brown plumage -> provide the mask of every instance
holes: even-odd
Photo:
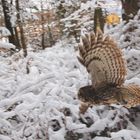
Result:
[[[78,57],[78,60],[84,65],[91,76],[92,84],[91,86],[86,86],[79,89],[78,97],[82,102],[80,109],[81,112],[84,113],[88,107],[88,106],[96,104],[104,104],[119,103],[126,106],[127,107],[133,107],[139,104],[140,104],[140,87],[136,85],[131,85],[125,86],[123,85],[125,80],[126,73],[125,62],[123,58],[121,50],[117,46],[117,45],[113,39],[112,39],[108,36],[104,36],[102,32],[98,29],[96,33],[85,34],[81,39],[81,43],[79,45],[79,51],[80,57]]]

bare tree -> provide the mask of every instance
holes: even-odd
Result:
[[[15,35],[13,29],[12,24],[10,20],[11,20],[10,11],[10,7],[9,9],[10,3],[9,4],[7,0],[1,0],[2,4],[3,11],[4,15],[4,19],[6,28],[10,31],[11,34],[8,38],[10,43],[15,44],[13,45],[17,46]]]
[[[23,25],[22,24],[22,20],[20,14],[20,12],[21,8],[20,10],[19,0],[15,0],[17,12],[17,23],[20,31],[20,35],[21,45],[23,49],[24,55],[25,58],[27,55],[27,49],[25,41],[24,32]]]
[[[45,46],[45,30],[44,32],[45,28],[44,23],[45,22],[44,15],[43,2],[42,0],[41,1],[41,26],[42,30],[41,39],[41,43],[42,49],[43,49],[47,48]]]
[[[123,12],[122,17],[124,21],[125,19],[128,23],[129,19],[132,19],[137,13],[140,7],[139,4],[140,6],[139,2],[140,4],[140,0],[121,0],[122,4]]]
[[[103,15],[102,8],[99,7],[95,9],[94,16],[94,31],[95,33],[98,27],[103,31],[104,31],[104,29],[105,19]]]

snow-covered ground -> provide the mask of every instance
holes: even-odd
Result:
[[[58,44],[52,48],[48,48],[44,51],[36,52],[29,52],[27,58],[22,58],[21,52],[7,58],[0,57],[0,140],[73,140],[140,140],[140,113],[136,118],[135,112],[131,111],[131,113],[123,107],[118,105],[106,106],[96,106],[89,108],[84,115],[79,114],[79,107],[80,103],[77,97],[78,89],[82,86],[87,85],[90,81],[87,73],[85,69],[78,61],[76,57],[76,53],[73,47],[66,46],[62,48],[61,44]],[[140,72],[138,68],[134,74],[130,68],[127,83],[134,82],[140,84]],[[131,54],[135,52],[125,51],[125,56],[128,60],[132,58]],[[140,58],[140,51],[137,50],[137,57]],[[133,122],[133,115],[135,120]]]
[[[0,41],[0,48],[7,49],[11,49],[11,48],[15,49],[17,47],[13,45],[13,44],[5,42]]]

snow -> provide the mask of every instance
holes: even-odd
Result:
[[[77,97],[77,94],[80,87],[87,85],[91,82],[86,70],[77,60],[77,52],[75,51],[73,46],[64,40],[64,41],[59,42],[54,46],[45,50],[41,50],[37,52],[32,52],[32,49],[28,50],[28,56],[24,59],[22,52],[23,51],[16,53],[10,57],[4,57],[0,56],[0,140],[78,140],[140,140],[140,111],[129,110],[120,105],[113,104],[109,106],[101,105],[88,108],[85,114],[80,114],[79,111],[80,102]],[[128,74],[126,78],[126,84],[131,83],[140,84],[140,55],[139,42],[139,14],[126,26],[122,23],[114,28],[114,30],[109,30],[108,33],[112,35],[118,42],[118,46],[123,49],[124,56],[126,60]],[[91,20],[91,16],[94,12],[90,9],[97,7],[94,0],[81,4],[80,9],[60,20],[66,23],[65,27],[70,28],[81,25],[77,30],[86,32],[85,26],[88,27],[93,24],[93,20]],[[126,37],[125,32],[134,24],[138,25],[135,31],[126,36],[131,37],[130,43],[124,41]],[[29,14],[28,8],[32,5],[27,2],[24,6],[27,11],[23,13],[24,20],[34,18],[32,13]],[[0,48],[7,48],[5,49],[15,48],[15,46],[9,43],[0,42]],[[4,28],[0,28],[2,35],[9,35],[7,30]],[[11,20],[13,26],[15,23],[15,17],[13,13]],[[77,23],[70,24],[71,19],[79,22]],[[103,3],[98,2],[102,7],[107,8]],[[111,9],[109,5],[110,10],[108,11],[117,10],[113,6]],[[86,12],[82,18],[79,14],[84,12]],[[73,4],[68,1],[70,5]],[[39,2],[37,6],[40,6]],[[27,46],[32,46],[32,44]],[[129,48],[125,47],[129,46]]]
[[[7,42],[4,42],[0,41],[0,48],[9,49],[13,48],[14,49],[17,47],[12,44]]]
[[[11,35],[10,34],[10,31],[5,27],[0,27],[0,37],[7,36]]]
[[[83,140],[87,139],[98,140],[118,140],[122,137],[126,140],[136,140],[140,139],[139,133],[140,127],[137,123],[130,122],[128,115],[130,114],[128,110],[119,105],[112,105],[112,107],[104,106],[105,105],[90,107],[84,115],[79,114],[79,107],[80,103],[77,98],[77,94],[78,90],[81,86],[87,85],[89,81],[88,75],[85,69],[78,61],[76,57],[76,53],[72,46],[70,48],[70,44],[66,45],[62,44],[66,47],[61,47],[62,43],[58,43],[54,47],[38,52],[33,52],[29,51],[28,57],[23,58],[21,52],[15,54],[11,57],[4,58],[0,56],[0,67],[1,65],[0,74],[0,121],[0,140],[19,140],[28,139],[33,140],[37,139],[44,140],[48,139],[53,140],[64,140],[72,137],[76,139]],[[125,53],[125,57],[128,59],[131,55],[133,56],[134,51],[128,53],[126,49]],[[122,122],[122,129],[116,131],[115,129],[120,122]],[[135,81],[132,77],[126,81],[131,83]],[[137,117],[135,121],[139,123],[139,118]],[[101,134],[106,129],[106,135]],[[109,129],[114,129],[115,131],[110,132]],[[124,130],[123,125],[127,126]],[[136,78],[140,81],[140,78]]]
[[[138,132],[137,132],[130,130],[122,130],[116,133],[112,133],[112,137],[117,139],[118,138],[124,137],[124,139],[129,140],[139,140],[140,138],[140,133]],[[125,134],[125,135],[124,136],[124,134]]]
[[[10,130],[6,133],[13,135],[11,137],[15,137],[14,135],[23,135],[23,130],[25,126],[22,126],[24,123],[32,118],[33,119],[33,123],[46,125],[46,130],[48,126],[46,124],[49,119],[55,118],[57,112],[59,112],[58,110],[67,106],[73,108],[77,108],[78,113],[78,101],[73,100],[73,98],[76,98],[76,89],[78,89],[82,80],[80,76],[80,69],[76,69],[79,67],[79,63],[76,61],[76,57],[74,54],[73,50],[69,49],[67,50],[63,48],[62,49],[54,48],[52,49],[47,49],[45,53],[38,53],[37,55],[31,52],[26,59],[20,59],[15,62],[15,57],[17,60],[17,56],[13,56],[12,60],[9,58],[1,60],[1,68],[0,73],[1,77],[0,84],[1,95],[0,100],[0,109],[2,120],[5,120],[6,130],[7,126]],[[15,125],[16,122],[9,123],[10,118],[17,116],[20,122]],[[29,74],[26,74],[26,66],[28,65],[30,72]],[[35,126],[37,127],[31,128],[35,131],[38,131],[35,129],[39,129],[39,126]],[[15,108],[11,110],[13,111],[7,112],[6,110],[11,108]],[[39,119],[43,117],[42,121],[47,121],[44,123]],[[82,83],[86,85],[86,80]],[[70,104],[74,104],[71,107]],[[26,126],[30,128],[32,126]],[[2,126],[1,129],[5,129]],[[14,139],[20,139],[19,137]],[[86,74],[84,78],[86,79]],[[40,120],[42,122],[37,122]],[[59,114],[62,115],[62,113]]]
[[[28,50],[28,55],[25,59],[23,56],[22,51],[16,53],[11,56],[7,57],[0,56],[0,140],[76,140],[140,140],[140,110],[133,110],[129,110],[120,105],[113,104],[109,106],[101,105],[88,108],[85,114],[80,114],[79,111],[80,102],[77,97],[77,94],[80,87],[87,85],[91,82],[86,70],[77,60],[77,53],[74,49],[73,45],[63,41],[59,42],[51,48],[47,48],[44,50],[36,50],[36,52],[32,52],[32,49]],[[123,22],[114,28],[114,30],[109,30],[108,33],[112,35],[118,42],[118,46],[123,49],[124,56],[126,60],[128,74],[126,78],[126,84],[131,83],[135,83],[140,85],[140,59],[139,38],[140,32],[139,27],[139,19],[140,11],[138,15],[125,26]],[[65,18],[60,20],[65,23],[65,27],[73,30],[75,29],[80,31],[82,29],[85,33],[85,27],[89,29],[90,25],[93,25],[93,18],[94,8],[97,7],[95,0],[91,0],[78,6],[81,8],[73,12]],[[25,22],[28,19],[38,19],[33,13],[30,13],[30,7],[34,13],[34,5],[40,10],[40,2],[32,0],[31,2],[21,1],[22,11],[22,17]],[[120,15],[120,4],[117,8],[105,5],[101,2],[97,2],[103,8],[107,8],[108,12],[116,12]],[[132,25],[136,25],[137,28],[132,32],[127,34],[127,37],[130,37],[130,42],[123,41],[127,38],[125,33]],[[9,43],[0,42],[0,48],[15,49],[15,46]],[[10,35],[9,31],[4,27],[0,27],[0,37]],[[11,14],[11,22],[13,26],[15,26],[16,16],[14,6]],[[66,3],[72,7],[79,4],[79,1],[73,1],[65,0]],[[52,8],[48,5],[43,5],[43,8]],[[56,6],[60,1],[55,1]],[[74,20],[76,23],[69,23]],[[54,2],[49,0],[48,3]],[[32,46],[32,43],[27,46]],[[107,4],[111,1],[108,0]],[[135,108],[139,109],[139,107]]]
[[[136,49],[136,50],[140,48],[140,25],[139,27],[140,23],[140,11],[139,9],[138,13],[133,20],[130,20],[126,25],[125,22],[123,22],[114,28],[115,29],[108,30],[109,34],[112,34],[113,38],[118,42],[118,44],[121,48],[125,48],[132,49],[132,48]]]

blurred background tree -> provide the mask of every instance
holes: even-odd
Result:
[[[119,13],[118,15],[117,10],[113,10],[115,1],[112,0],[112,3],[109,5],[108,1],[104,0],[68,0],[70,1],[64,0],[39,0],[38,2],[33,0],[24,0],[26,1],[18,0],[3,0],[0,2],[1,22],[1,26],[5,26],[11,34],[8,38],[10,43],[14,44],[18,50],[23,49],[26,57],[29,46],[35,51],[40,49],[44,49],[48,47],[52,47],[55,43],[60,41],[67,40],[66,42],[73,43],[79,42],[79,39],[82,31],[91,31],[96,30],[97,26],[100,26],[103,32],[106,25],[111,26],[106,30],[110,30],[114,27],[120,24],[124,21],[127,23],[131,22],[130,19],[133,19],[135,15],[137,15],[138,9],[139,11],[140,0],[120,0],[120,3],[116,1],[119,5],[116,4],[115,6],[121,7],[120,5],[122,3],[122,10],[119,7]],[[126,32],[132,32],[136,29],[135,24],[129,28],[128,28]],[[130,40],[127,36],[125,39],[126,42]]]
[[[140,0],[121,0],[122,4],[122,8],[123,10],[122,15],[122,19],[127,21],[128,23],[129,19],[133,19],[134,17],[137,13],[140,7]]]

